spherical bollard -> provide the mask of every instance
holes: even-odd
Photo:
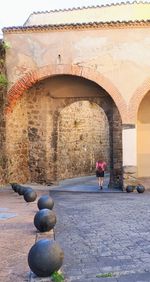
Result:
[[[27,202],[32,202],[36,200],[37,196],[37,195],[35,191],[26,191],[24,194],[24,200]]]
[[[14,183],[12,184],[11,184],[14,191],[17,193],[21,186],[19,184],[15,183]]]
[[[23,195],[24,194],[24,190],[25,190],[23,186],[20,186],[18,189],[18,193],[19,195]]]
[[[126,192],[128,192],[129,193],[134,191],[134,186],[128,185],[126,188]]]
[[[16,191],[15,192],[16,185],[19,185],[16,183],[10,183],[11,186],[15,193]]]
[[[30,192],[35,191],[30,187],[25,187],[24,185],[24,194]]]
[[[39,210],[47,208],[45,209],[49,209],[52,210],[54,205],[54,202],[52,198],[48,195],[44,195],[40,197],[37,204],[39,209]]]
[[[31,248],[28,255],[28,263],[30,268],[37,276],[42,277],[46,277],[50,276],[53,272],[58,271],[62,265],[64,256],[64,253],[58,243],[57,243],[53,240],[46,239],[42,239],[38,241],[31,247]]]
[[[136,185],[137,192],[140,193],[144,193],[145,189],[146,188],[142,185],[138,185],[137,187]]]
[[[34,224],[37,229],[41,232],[46,232],[52,230],[56,223],[56,216],[54,212],[48,209],[42,209],[38,211],[35,215],[34,220]]]

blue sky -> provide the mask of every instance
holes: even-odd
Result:
[[[55,1],[49,0],[24,0],[26,1],[20,0],[4,0],[2,6],[0,10],[0,35],[2,38],[2,33],[1,29],[4,27],[12,26],[16,26],[23,25],[24,23],[32,12],[42,11],[67,8],[87,6],[98,5],[104,5],[112,3],[114,3],[127,2],[124,0],[93,0],[53,0]],[[133,2],[132,0],[129,2]]]

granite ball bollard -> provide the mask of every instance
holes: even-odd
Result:
[[[10,183],[11,186],[14,192],[17,192],[15,190],[17,185],[19,184],[15,183]]]
[[[25,187],[24,185],[24,194],[30,192],[35,191],[30,187]]]
[[[32,190],[33,191],[26,191],[23,196],[24,196],[24,200],[27,202],[32,202],[36,200],[37,196],[36,192]]]
[[[130,185],[129,184],[126,188],[126,192],[129,193],[134,191],[134,186]]]
[[[19,195],[23,195],[24,194],[24,190],[25,190],[23,186],[20,186],[18,189],[18,193]]]
[[[54,212],[49,209],[42,209],[38,211],[35,215],[34,220],[34,224],[37,229],[41,232],[46,232],[52,230],[56,223],[56,216]]]
[[[21,187],[21,185],[17,184],[19,185],[16,185],[15,189],[16,193],[20,194],[19,193],[19,191]]]
[[[145,189],[146,188],[142,185],[137,185],[136,188],[137,192],[140,193],[144,193]]]
[[[18,184],[16,183],[12,183],[14,184],[10,184],[12,185],[12,189],[17,193],[18,192],[20,187],[22,187]]]
[[[28,255],[28,264],[33,273],[40,277],[47,277],[51,275],[54,272],[59,270],[63,263],[64,255],[64,253],[58,243],[57,243],[53,240],[46,239],[42,239],[38,241],[31,247],[31,248]]]
[[[40,197],[37,204],[39,209],[39,210],[47,208],[45,209],[49,209],[52,210],[54,205],[54,202],[52,198],[48,195],[44,195]]]

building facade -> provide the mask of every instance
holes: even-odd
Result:
[[[5,176],[6,181],[47,183],[57,181],[61,179],[93,174],[95,170],[95,163],[97,159],[103,159],[107,161],[110,172],[110,184],[114,187],[123,187],[137,179],[150,176],[150,51],[150,24],[149,20],[150,10],[150,3],[137,2],[129,3],[46,12],[33,13],[22,27],[8,27],[3,29],[4,41],[9,43],[10,48],[6,49],[6,66],[8,85],[3,113],[5,122],[5,148],[2,152],[6,160]]]

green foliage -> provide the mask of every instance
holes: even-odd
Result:
[[[10,48],[11,46],[9,42],[7,42],[3,41],[2,45],[5,50]]]
[[[0,74],[0,86],[7,86],[8,82],[6,76],[4,74]]]
[[[0,57],[4,57],[6,52],[6,48],[7,49],[11,47],[10,45],[11,44],[2,40],[0,40]]]
[[[54,272],[51,276],[52,281],[57,282],[63,282],[64,280],[64,276],[61,274],[57,272]]]
[[[112,273],[105,273],[103,274],[97,274],[96,277],[98,278],[102,278],[113,277]]]

